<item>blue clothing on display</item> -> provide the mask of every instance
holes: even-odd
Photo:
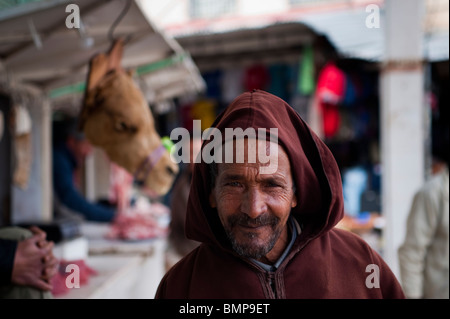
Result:
[[[353,217],[358,217],[361,211],[361,197],[362,193],[366,190],[367,186],[368,177],[367,173],[363,167],[359,166],[357,166],[346,169],[343,174],[343,185],[344,207],[346,214]]]

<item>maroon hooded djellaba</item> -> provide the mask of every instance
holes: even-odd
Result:
[[[211,171],[205,160],[195,165],[186,218],[186,234],[188,238],[202,243],[167,272],[157,289],[156,298],[203,299],[218,298],[222,299],[301,298],[317,299],[328,298],[340,299],[359,298],[406,298],[399,283],[381,256],[356,234],[335,227],[343,216],[343,199],[340,173],[336,161],[328,148],[289,105],[281,99],[264,91],[257,90],[241,94],[218,117],[213,125],[225,135],[225,128],[254,128],[256,132],[258,128],[278,128],[278,143],[289,157],[291,173],[294,181],[297,204],[290,212],[300,230],[284,259],[275,270],[271,271],[236,253],[228,240],[216,209],[211,207],[209,200],[211,189]],[[207,141],[202,144],[202,150],[211,140]]]

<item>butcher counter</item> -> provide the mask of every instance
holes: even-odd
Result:
[[[81,226],[81,237],[59,243],[55,246],[54,253],[57,258],[67,260],[70,264],[70,260],[82,260],[93,272],[85,283],[78,285],[66,284],[66,292],[54,295],[58,299],[131,299],[154,298],[158,285],[165,272],[164,255],[166,244],[165,238],[159,238],[135,241],[128,241],[107,239],[105,235],[108,230],[108,224],[91,222],[84,222]]]

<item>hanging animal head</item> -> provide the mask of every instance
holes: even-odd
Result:
[[[178,166],[171,160],[170,155],[163,145],[154,125],[154,119],[150,109],[143,95],[134,82],[130,73],[126,72],[120,65],[123,48],[123,42],[118,40],[107,54],[102,53],[97,55],[91,60],[89,70],[84,102],[80,116],[80,128],[92,144],[104,150],[109,159],[133,174],[138,184],[155,192],[160,195],[167,194],[179,170]]]

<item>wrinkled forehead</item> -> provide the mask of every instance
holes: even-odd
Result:
[[[272,174],[278,171],[279,164],[290,170],[290,165],[288,156],[281,146],[276,142],[250,137],[246,138],[241,138],[225,141],[222,147],[222,161],[220,164],[227,166],[227,167],[235,165],[244,164],[248,166],[252,166],[259,169],[259,174]]]
[[[258,156],[258,152],[264,155],[275,157],[278,155],[278,149],[280,148],[278,144],[273,142],[255,138],[251,137],[245,137],[225,141],[222,146],[223,159],[227,162],[231,163],[234,162],[241,162],[242,159],[251,163],[256,161],[257,163],[264,159]]]

